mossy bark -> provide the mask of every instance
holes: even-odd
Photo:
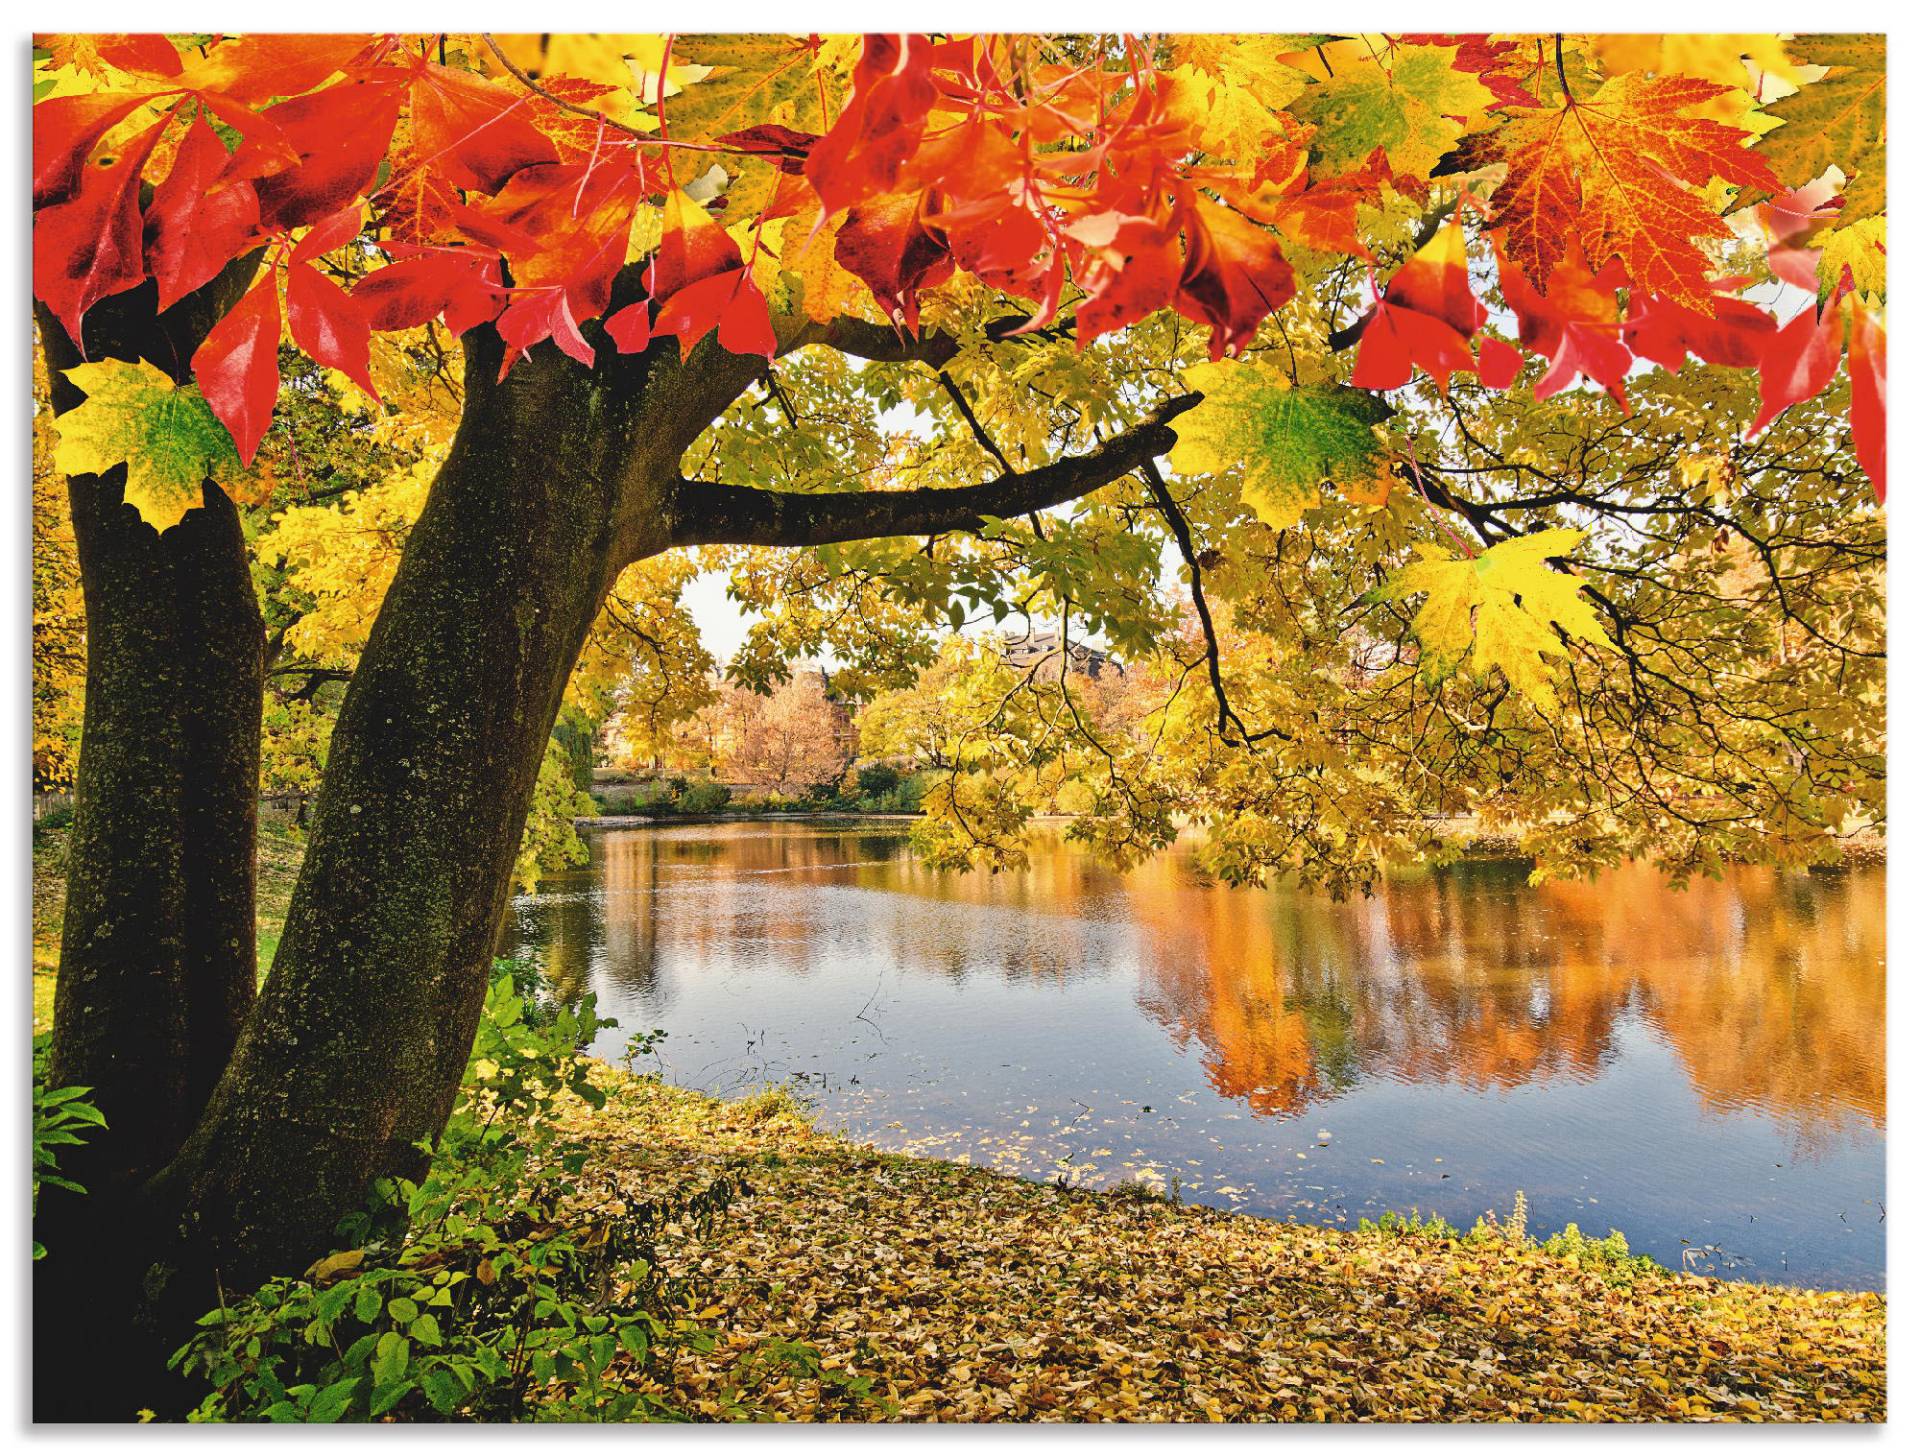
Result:
[[[229,1290],[304,1264],[328,1247],[338,1217],[360,1204],[373,1177],[420,1169],[419,1143],[442,1130],[469,1053],[534,783],[570,675],[590,626],[621,567],[666,545],[665,495],[684,449],[754,375],[753,362],[703,349],[687,367],[661,349],[585,369],[544,345],[499,381],[500,342],[490,329],[469,334],[463,420],[406,548],[341,709],[302,867],[270,976],[199,1129],[155,1189],[185,1231],[181,1268],[210,1267]]]
[[[101,475],[71,477],[68,488],[87,617],[87,683],[49,1073],[54,1083],[90,1085],[110,1127],[71,1157],[79,1180],[106,1190],[142,1179],[173,1156],[200,1113],[238,1035],[255,990],[254,859],[264,634],[237,509],[220,490],[204,487],[202,505],[159,533],[123,501],[124,470]],[[87,356],[148,359],[177,378],[225,299],[253,272],[251,259],[162,317],[154,315],[151,285],[98,306],[87,319]],[[58,323],[41,314],[55,413],[73,409],[83,398],[63,375],[82,355]]]
[[[45,1189],[36,1214],[38,1237],[54,1252],[35,1274],[36,1331],[50,1343],[95,1342],[102,1300],[111,1297],[140,1184],[176,1153],[206,1104],[252,1004],[256,980],[254,878],[264,633],[237,509],[216,487],[172,528],[159,533],[124,502],[124,468],[67,482],[87,618],[86,693],[48,1074],[51,1085],[87,1085],[108,1126],[62,1156],[61,1171],[87,1188],[86,1196]],[[251,259],[164,316],[154,314],[152,285],[96,307],[86,323],[88,357],[146,358],[178,379],[207,328],[254,267]],[[97,1393],[65,1385],[52,1358],[36,1365],[36,1414],[43,1418],[97,1416]],[[44,311],[40,317],[54,410],[64,414],[83,399],[61,372],[82,361],[80,350]]]

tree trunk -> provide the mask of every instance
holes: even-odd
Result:
[[[119,1260],[131,1192],[174,1155],[199,1116],[237,1038],[255,989],[254,864],[264,632],[237,510],[225,494],[208,484],[200,506],[160,533],[123,502],[124,468],[100,476],[73,476],[68,486],[87,617],[87,686],[48,1077],[52,1085],[86,1085],[109,1126],[61,1157],[61,1171],[89,1189],[84,1197],[45,1189],[36,1216],[37,1235],[52,1252],[35,1271],[36,1332],[53,1350],[94,1344],[101,1298],[124,1270]],[[89,356],[149,360],[178,379],[221,304],[254,270],[249,258],[200,295],[156,318],[151,285],[96,307],[86,329]],[[43,1418],[98,1416],[97,1390],[67,1388],[58,1358],[36,1363],[36,1413]],[[82,360],[60,324],[40,313],[54,410],[64,414],[83,399],[61,372]]]
[[[420,1171],[419,1145],[443,1128],[469,1053],[536,775],[573,665],[605,595],[621,567],[666,545],[665,502],[681,453],[756,371],[710,345],[685,368],[661,348],[585,369],[544,345],[497,383],[501,343],[490,329],[468,335],[463,420],[405,551],[344,701],[313,815],[308,849],[269,980],[200,1126],[155,1193],[191,1227],[188,1269],[209,1263],[226,1289],[248,1288],[268,1274],[298,1269],[329,1247],[333,1228],[379,1174]]]

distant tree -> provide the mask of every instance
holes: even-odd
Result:
[[[818,671],[800,671],[768,696],[732,685],[722,690],[716,771],[721,778],[791,796],[838,779],[848,764],[848,751],[836,724],[843,711],[830,701]]]

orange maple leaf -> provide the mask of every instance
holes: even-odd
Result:
[[[1727,87],[1694,78],[1629,75],[1612,78],[1587,100],[1569,97],[1560,109],[1516,116],[1503,128],[1469,138],[1456,155],[1471,168],[1506,161],[1509,173],[1491,201],[1495,221],[1504,225],[1507,258],[1543,292],[1570,242],[1578,238],[1594,267],[1619,257],[1633,283],[1699,311],[1711,311],[1715,295],[1709,284],[1711,264],[1696,240],[1730,236],[1729,227],[1696,190],[1714,178],[1774,192],[1780,187],[1763,155],[1746,147],[1747,132],[1688,112],[1720,96]]]

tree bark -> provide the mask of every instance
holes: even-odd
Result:
[[[87,677],[48,1077],[52,1085],[87,1085],[108,1123],[82,1147],[65,1149],[60,1170],[89,1190],[85,1196],[44,1189],[36,1217],[37,1235],[52,1253],[35,1271],[36,1331],[52,1345],[95,1344],[101,1299],[126,1269],[119,1256],[133,1191],[182,1146],[227,1060],[252,1001],[256,982],[254,894],[263,632],[237,509],[222,491],[205,484],[201,505],[159,533],[123,501],[125,470],[68,480],[87,622]],[[155,316],[152,285],[102,303],[87,319],[87,356],[149,360],[178,380],[211,322],[254,270],[251,257],[166,314]],[[98,1389],[69,1387],[58,1359],[36,1364],[36,1412],[42,1419],[97,1417]],[[40,311],[54,410],[65,414],[83,399],[62,372],[82,359],[60,324]]]
[[[199,1115],[239,1032],[255,991],[254,858],[264,634],[237,510],[221,490],[204,485],[202,503],[162,534],[123,501],[125,471],[69,479],[69,493],[87,615],[87,684],[49,1074],[55,1085],[89,1085],[110,1126],[71,1160],[80,1181],[108,1189],[142,1179],[171,1158]],[[146,358],[178,379],[222,303],[254,271],[251,259],[162,317],[152,313],[151,285],[97,307],[87,321],[89,357]],[[82,360],[60,325],[41,315],[54,410],[64,414],[83,399],[62,372]]]
[[[684,367],[667,348],[624,357],[603,346],[604,364],[590,371],[543,345],[498,382],[501,343],[491,329],[467,335],[467,392],[461,425],[406,548],[344,701],[313,813],[308,847],[269,980],[197,1131],[154,1188],[162,1207],[178,1213],[189,1245],[177,1268],[209,1267],[229,1290],[302,1266],[327,1249],[338,1218],[359,1205],[375,1176],[421,1170],[420,1144],[442,1130],[469,1053],[535,779],[571,670],[607,591],[623,566],[666,546],[664,502],[685,449],[760,367],[707,345]]]

